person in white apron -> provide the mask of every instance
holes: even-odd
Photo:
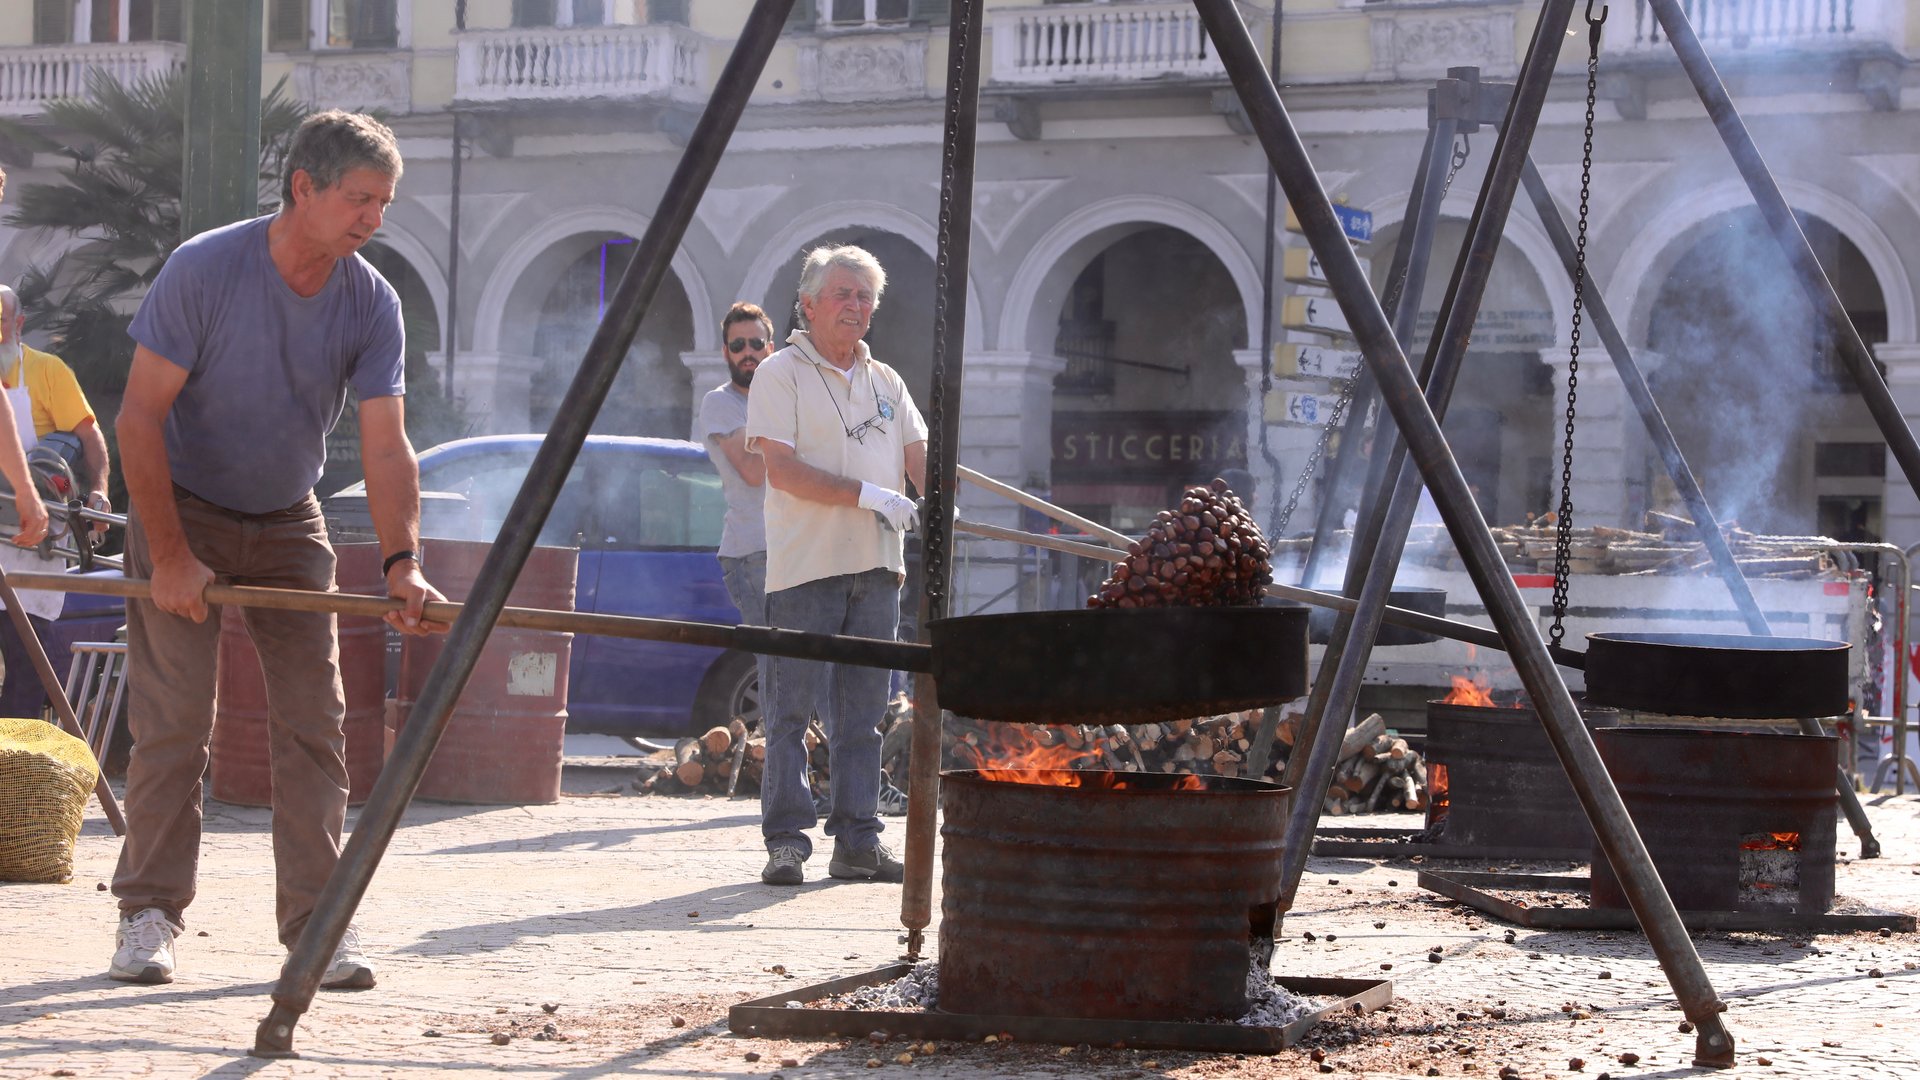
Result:
[[[69,368],[57,358],[34,352],[31,358],[36,377],[29,377],[29,351],[21,340],[24,318],[13,290],[0,284],[0,378],[4,378],[5,395],[23,460],[39,443],[39,427],[51,428],[62,420],[74,427],[86,429],[80,438],[96,489],[87,500],[96,508],[105,508],[106,450],[104,438]],[[0,716],[37,717],[46,705],[46,691],[10,618],[0,619],[0,658],[5,664],[4,685],[0,687]],[[11,544],[0,544],[0,570],[58,574],[66,569],[65,559],[20,546],[28,537],[24,532]],[[36,634],[44,640],[47,624],[61,615],[66,595],[42,590],[19,590],[16,595]],[[35,384],[52,388],[58,402],[35,400]],[[44,523],[33,535],[36,541],[46,535]]]

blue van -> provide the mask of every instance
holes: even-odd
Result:
[[[575,607],[581,612],[738,624],[740,614],[727,596],[716,557],[725,507],[720,480],[701,444],[683,440],[593,435],[588,438],[551,512],[538,543],[579,548]],[[643,739],[695,734],[739,716],[754,720],[759,716],[757,673],[751,652],[580,634],[572,643],[568,732]],[[538,433],[464,438],[425,450],[419,454],[424,534],[488,541],[495,537],[543,439]],[[329,519],[340,521],[364,510],[365,484],[355,484],[327,500]]]

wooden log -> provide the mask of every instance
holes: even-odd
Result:
[[[1338,761],[1344,761],[1358,754],[1385,730],[1385,721],[1378,713],[1371,714],[1347,732],[1342,741],[1338,756]]]
[[[711,756],[725,755],[730,749],[733,741],[732,734],[726,726],[717,726],[707,731],[700,739],[707,754]]]

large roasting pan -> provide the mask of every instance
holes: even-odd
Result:
[[[1253,607],[1090,609],[954,617],[931,622],[932,665],[942,708],[977,719],[1041,723],[1141,723],[1201,716],[1282,703],[1306,692],[1308,611],[1301,607]]]
[[[1608,633],[1587,634],[1586,682],[1588,699],[1595,704],[1673,715],[1744,719],[1794,719],[1832,716],[1848,711],[1848,642],[1821,639],[1675,633]]]

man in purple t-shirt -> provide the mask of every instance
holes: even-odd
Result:
[[[289,146],[279,212],[206,232],[182,244],[158,275],[129,328],[137,346],[116,429],[131,504],[126,557],[128,576],[151,579],[151,600],[128,602],[129,723],[134,739],[124,802],[127,830],[113,886],[122,916],[110,976],[129,982],[168,983],[174,968],[173,944],[194,894],[220,627],[202,596],[209,582],[328,591],[334,587],[334,559],[313,487],[325,464],[327,434],[341,414],[349,386],[358,397],[362,461],[389,594],[406,605],[386,618],[401,633],[424,634],[446,629],[423,618],[424,603],[443,598],[423,577],[418,560],[418,467],[404,428],[404,339],[398,295],[357,252],[379,229],[403,168],[392,131],[367,116],[329,110],[306,119]],[[338,859],[348,793],[343,737],[344,705],[334,620],[331,615],[250,608],[241,609],[267,679],[278,937],[289,948],[299,938]],[[320,983],[329,988],[370,988],[375,976],[350,927]]]

